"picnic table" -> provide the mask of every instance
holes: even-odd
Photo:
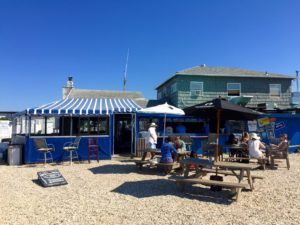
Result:
[[[227,172],[226,175],[231,175],[235,176],[238,180],[239,183],[241,183],[245,177],[247,177],[250,188],[252,190],[254,189],[253,180],[251,173],[251,169],[252,170],[258,167],[258,165],[254,164],[245,164],[233,162],[228,162],[220,161],[216,162],[204,159],[192,158],[186,158],[188,159],[181,160],[180,163],[183,166],[184,170],[184,177],[187,178],[189,174],[190,170],[190,165],[193,165],[192,164],[196,166],[196,171],[195,178],[200,177],[207,172],[207,168],[212,169],[209,171],[215,171],[216,174],[222,174],[223,170]],[[246,176],[245,175],[245,170],[246,172]]]
[[[213,166],[216,168],[216,174],[218,174],[218,169],[223,169],[228,170],[232,172],[232,175],[236,176],[237,180],[238,178],[239,183],[241,183],[245,176],[245,170],[247,175],[249,185],[251,190],[255,189],[254,188],[253,181],[251,174],[251,170],[258,168],[260,166],[253,164],[245,164],[233,162],[229,162],[219,161],[218,162],[214,162]],[[239,173],[237,172],[238,170],[239,172]]]

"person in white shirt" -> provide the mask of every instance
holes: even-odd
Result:
[[[157,126],[153,121],[150,125],[149,130],[148,128],[147,141],[147,148],[150,149],[156,149],[157,140],[157,136],[156,129]]]
[[[144,161],[147,157],[148,154],[150,151],[151,153],[151,158],[152,160],[156,152],[151,152],[152,151],[150,150],[156,149],[157,140],[157,136],[156,129],[157,125],[153,122],[152,121],[148,130],[147,136],[147,140],[146,149],[145,149],[142,157],[142,161]]]
[[[248,144],[249,156],[252,158],[262,158],[264,157],[263,153],[265,148],[265,145],[260,141],[260,137],[255,133],[251,133],[250,136],[250,141],[249,139]]]

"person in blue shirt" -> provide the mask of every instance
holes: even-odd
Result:
[[[164,142],[161,148],[161,156],[160,163],[172,163],[177,154],[177,152],[172,142],[172,138],[171,137],[167,137],[166,140],[165,144]]]

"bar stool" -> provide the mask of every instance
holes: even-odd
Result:
[[[88,162],[90,163],[91,158],[92,159],[96,159],[98,163],[99,161],[99,148],[98,139],[96,138],[88,138]]]

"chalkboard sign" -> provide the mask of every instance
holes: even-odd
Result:
[[[67,182],[65,179],[58,170],[49,170],[51,171],[47,171],[37,172],[39,181],[41,182],[42,186],[47,187],[63,185],[67,184]]]

